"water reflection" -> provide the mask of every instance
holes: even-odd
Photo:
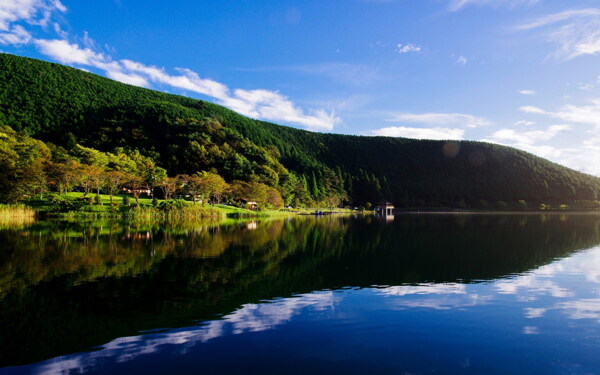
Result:
[[[479,312],[494,308],[509,313],[500,317],[520,335],[539,336],[549,331],[547,319],[600,320],[600,250],[576,251],[600,244],[600,216],[568,215],[397,215],[392,222],[375,218],[310,218],[294,220],[257,221],[165,227],[110,223],[38,223],[17,229],[0,231],[0,326],[5,328],[0,338],[0,365],[25,364],[102,345],[100,351],[70,355],[41,363],[36,371],[88,370],[157,353],[166,345],[171,353],[183,354],[204,343],[260,332],[276,331],[307,319],[326,326],[321,334],[339,333],[339,322],[354,322],[353,330],[383,334],[371,317],[383,314],[407,314],[414,311],[444,314],[465,311],[480,320]],[[391,328],[398,325],[397,317],[382,317]],[[159,329],[164,331],[139,335],[141,331]]]
[[[34,365],[31,372],[47,374],[98,372],[130,362],[139,366],[142,362],[177,361],[182,357],[193,358],[204,366],[216,366],[224,371],[242,372],[244,364],[214,362],[211,343],[215,342],[219,351],[225,345],[235,347],[245,342],[240,336],[253,337],[258,346],[243,349],[258,358],[266,346],[275,355],[281,355],[278,348],[262,341],[291,334],[297,329],[305,329],[313,325],[319,339],[313,343],[325,358],[331,349],[325,343],[333,340],[345,348],[357,350],[344,339],[349,337],[359,349],[354,355],[364,359],[393,363],[396,369],[410,369],[410,365],[446,373],[460,373],[473,366],[473,373],[591,373],[600,363],[595,355],[600,344],[600,297],[600,290],[579,284],[587,275],[569,267],[569,263],[583,264],[600,257],[600,247],[552,263],[554,288],[544,288],[535,283],[522,283],[521,278],[549,277],[547,267],[505,280],[468,284],[455,283],[345,288],[333,291],[320,291],[243,305],[229,314],[188,327],[119,338],[102,345],[97,351],[63,356]],[[393,341],[401,348],[400,352],[381,354],[381,342],[399,339],[398,335],[414,335],[427,335],[427,345],[434,348],[441,342],[453,342],[452,347],[445,347],[441,354],[435,350],[427,351],[415,365],[401,352],[416,342]],[[523,358],[508,356],[503,363],[494,363],[516,347],[525,347],[531,357]],[[300,354],[307,349],[301,343],[295,343],[291,339],[284,341]],[[542,337],[550,343],[541,346],[539,341],[524,341],[529,337]],[[495,371],[482,371],[483,362],[495,364]],[[344,371],[348,373],[364,373],[362,368]],[[575,347],[576,355],[564,349],[568,345]],[[308,361],[300,368],[315,370]],[[560,371],[556,371],[555,362],[562,361]],[[487,352],[482,346],[491,346],[494,352]],[[272,332],[262,339],[256,334]],[[263,373],[278,373],[273,367]],[[507,282],[519,287],[506,289]],[[565,319],[582,322],[564,323]],[[557,288],[565,293],[552,293]],[[492,337],[502,344],[493,344]]]
[[[94,370],[99,371],[102,366],[106,366],[107,362],[114,363],[120,363],[134,360],[142,356],[160,352],[166,346],[176,346],[175,352],[181,355],[189,353],[197,345],[225,336],[270,330],[289,322],[296,315],[307,309],[321,311],[333,308],[335,296],[333,292],[319,292],[311,294],[300,295],[285,299],[270,301],[260,304],[247,304],[220,319],[207,322],[199,326],[154,333],[119,338],[104,345],[97,351],[61,357],[41,364],[36,368],[36,373],[50,374],[81,373]]]

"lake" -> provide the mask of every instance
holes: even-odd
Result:
[[[0,374],[78,374],[83,373],[138,374],[240,374],[367,374],[600,374],[600,215],[572,214],[404,214],[393,217],[362,216],[312,217],[256,221],[228,221],[224,223],[182,223],[171,225],[147,223],[42,221],[0,228]]]

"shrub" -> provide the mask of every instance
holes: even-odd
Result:
[[[165,211],[168,211],[183,208],[186,204],[184,200],[178,199],[171,199],[173,200],[164,201],[159,204],[158,207],[159,208]]]

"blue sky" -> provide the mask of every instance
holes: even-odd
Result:
[[[212,101],[254,118],[311,130],[349,134],[398,136],[416,138],[481,140],[516,147],[582,171],[600,176],[600,3],[596,0],[309,0],[246,0],[149,2],[138,0],[74,1],[70,0],[0,0],[0,51],[58,62],[97,73],[123,82]]]

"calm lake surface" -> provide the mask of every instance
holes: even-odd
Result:
[[[83,373],[280,374],[333,373],[346,374],[600,374],[600,215],[527,215],[405,214],[393,218],[363,217],[313,217],[266,221],[228,222],[222,225],[185,223],[171,226],[150,224],[40,222],[0,228],[0,374],[76,374]]]

